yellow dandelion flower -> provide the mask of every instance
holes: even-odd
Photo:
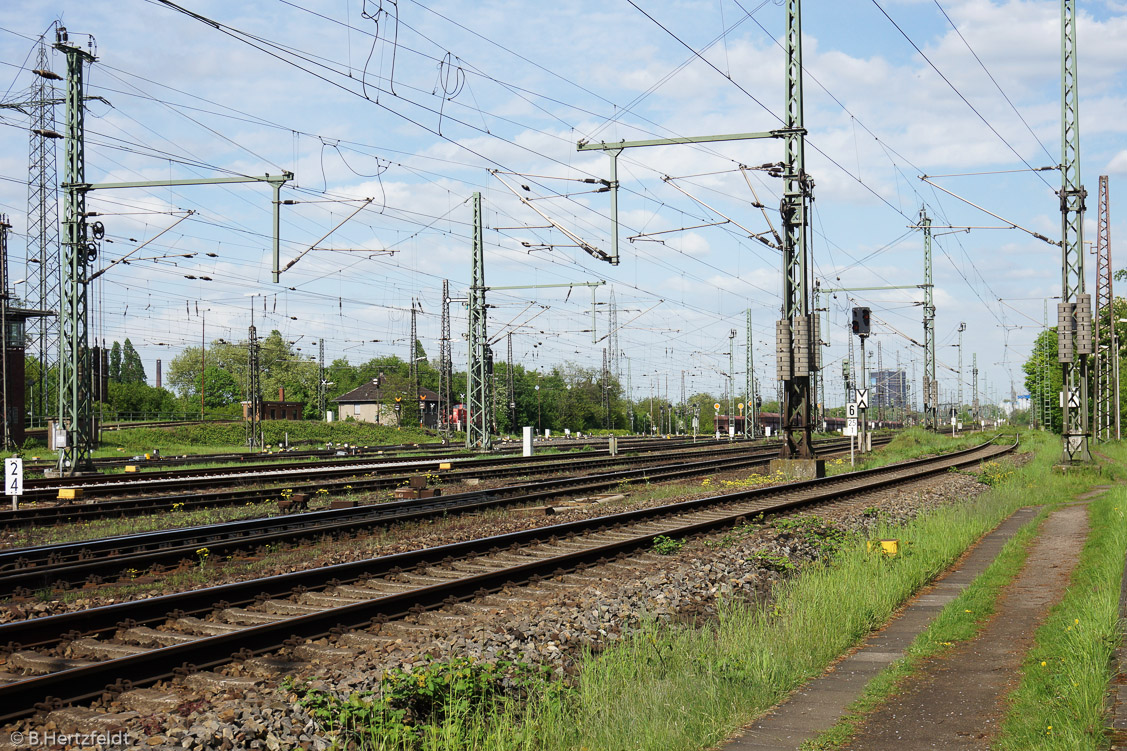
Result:
[[[1047,662],[1042,660],[1041,665],[1043,667],[1047,666]]]

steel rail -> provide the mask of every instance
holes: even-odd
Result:
[[[77,522],[90,519],[146,514],[167,510],[191,510],[208,507],[263,502],[277,497],[282,490],[305,491],[327,490],[333,493],[344,491],[377,491],[396,487],[407,481],[407,475],[377,475],[372,472],[346,473],[327,479],[323,474],[319,480],[311,482],[299,473],[288,473],[280,478],[283,483],[251,488],[227,488],[203,492],[196,483],[184,482],[188,492],[176,493],[173,487],[163,494],[109,499],[92,502],[24,506],[16,510],[0,509],[0,528]],[[456,469],[447,470],[424,468],[423,472],[436,474],[445,480],[456,481],[465,477],[482,478],[535,474],[612,465],[660,461],[653,451],[629,453],[611,457],[604,452],[584,452],[572,455],[542,455],[538,457],[458,464]],[[701,448],[728,454],[758,448],[757,444],[737,443],[731,445]],[[403,471],[403,465],[390,465],[389,469]]]
[[[264,481],[271,478],[295,473],[328,476],[358,469],[381,469],[399,466],[414,466],[420,470],[437,469],[440,463],[449,463],[464,466],[488,466],[517,460],[528,463],[558,460],[559,454],[541,454],[530,457],[492,456],[483,457],[462,451],[448,456],[376,457],[335,461],[322,465],[301,462],[267,465],[241,465],[203,469],[175,470],[138,475],[122,474],[72,478],[62,482],[56,479],[28,480],[25,484],[25,498],[29,500],[47,500],[52,498],[51,493],[68,488],[82,488],[85,493],[117,493],[121,487],[158,489],[164,487],[176,487],[178,483],[191,483],[194,488],[206,483],[214,485]],[[651,452],[696,446],[703,448],[710,446],[733,445],[726,441],[715,441],[711,439],[694,444],[688,441],[659,444],[628,444],[619,450],[626,452]],[[582,451],[586,455],[605,455],[608,450]]]
[[[224,522],[205,526],[158,531],[43,546],[0,550],[0,596],[25,596],[35,589],[86,582],[99,585],[104,578],[131,570],[148,571],[154,564],[169,565],[196,558],[196,551],[204,546],[214,556],[244,553],[250,548],[317,537],[338,536],[388,525],[432,518],[454,512],[467,513],[496,507],[531,503],[568,493],[598,491],[636,480],[657,482],[714,472],[765,465],[774,453],[760,452],[751,454],[609,472],[599,474],[539,481],[437,497],[432,499],[391,502],[352,508],[323,510],[293,515]],[[823,450],[841,448],[839,443],[821,446]]]
[[[425,549],[372,559],[59,615],[0,625],[0,643],[8,643],[8,653],[35,647],[56,649],[61,643],[188,615],[263,601],[283,593],[339,586],[342,580],[357,580],[520,547],[609,528],[623,530],[613,539],[595,541],[593,546],[497,569],[319,611],[134,654],[61,670],[0,686],[0,717],[3,721],[124,690],[271,651],[303,639],[318,638],[446,603],[462,601],[540,576],[553,576],[649,545],[657,535],[684,536],[724,528],[754,513],[774,513],[916,480],[1015,450],[1014,446],[998,447],[988,444],[948,454],[835,477],[793,483],[783,488],[755,489]],[[686,523],[629,533],[625,525],[676,515],[690,515]],[[730,506],[724,512],[692,515],[720,505]],[[770,496],[783,494],[784,499],[769,503]]]

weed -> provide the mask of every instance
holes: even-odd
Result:
[[[817,550],[820,556],[826,557],[835,554],[844,544],[847,538],[846,532],[827,521],[817,516],[804,516],[802,517],[781,518],[773,521],[773,526],[780,531],[789,533]]]
[[[653,545],[653,551],[661,555],[671,555],[680,551],[685,546],[685,541],[671,538],[664,535],[660,535],[654,538]]]
[[[974,475],[979,482],[990,486],[994,486],[1003,482],[1014,474],[1014,469],[1012,463],[1008,462],[994,461],[989,461],[982,465],[979,472]]]
[[[341,748],[361,743],[365,747],[414,749],[423,746],[426,739],[451,727],[465,728],[467,724],[495,721],[502,717],[509,721],[519,714],[525,701],[532,695],[545,696],[562,690],[550,687],[551,668],[534,667],[522,662],[481,662],[459,656],[447,661],[435,661],[409,670],[393,669],[382,676],[376,689],[354,693],[342,698],[287,678],[282,688],[293,693],[323,729],[335,734]]]
[[[781,555],[774,555],[760,551],[755,553],[746,560],[756,565],[757,567],[780,573],[787,573],[795,571],[797,567],[787,556]]]

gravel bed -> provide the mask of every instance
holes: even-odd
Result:
[[[464,604],[445,607],[363,631],[348,632],[332,643],[326,640],[303,644],[268,657],[254,658],[179,681],[125,694],[93,705],[93,709],[63,710],[1,729],[0,740],[12,731],[89,729],[94,721],[128,732],[129,745],[193,749],[327,749],[330,744],[307,713],[281,685],[283,675],[312,680],[315,687],[341,695],[372,688],[387,669],[416,667],[432,659],[465,656],[487,660],[516,659],[549,666],[562,676],[572,671],[586,649],[600,650],[652,619],[674,621],[711,617],[721,597],[741,597],[762,601],[784,574],[763,565],[758,553],[786,557],[794,563],[815,560],[823,553],[804,536],[761,523],[692,539],[675,555],[648,553],[526,587],[517,587]],[[962,501],[988,489],[967,474],[949,473],[899,489],[885,489],[817,509],[817,517],[836,528],[866,533],[879,521],[904,522],[926,510]],[[467,528],[432,533],[445,541],[451,534],[484,533],[479,521],[459,520]],[[522,522],[517,519],[494,519],[490,530]],[[421,529],[411,544],[438,542]],[[557,521],[586,511],[569,511],[551,519]],[[726,479],[714,474],[712,483]]]
[[[625,510],[651,507],[715,495],[729,490],[722,483],[744,481],[751,473],[746,469],[710,475],[706,485],[702,479],[633,485],[605,493],[625,497],[605,503],[590,502],[571,506],[564,496],[551,501],[552,514],[545,513],[545,506],[506,507],[478,513],[454,514],[449,517],[378,528],[334,540],[278,545],[267,555],[235,560],[188,561],[179,568],[156,575],[139,571],[131,578],[49,595],[18,598],[0,604],[0,623],[76,611],[122,602],[347,562],[585,519]],[[658,498],[646,498],[647,493],[662,490],[670,491]],[[486,484],[479,486],[463,486],[464,490],[479,489]]]

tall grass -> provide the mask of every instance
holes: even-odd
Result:
[[[572,691],[556,691],[537,698],[502,718],[483,713],[461,718],[453,735],[435,730],[435,741],[418,748],[531,749],[581,751],[668,751],[700,749],[717,743],[814,675],[872,630],[885,623],[907,597],[954,562],[966,548],[1020,506],[1068,497],[1093,482],[1090,474],[1064,475],[1050,471],[1060,446],[1052,437],[1031,435],[1026,444],[1037,452],[1034,460],[1016,472],[1000,478],[996,487],[966,503],[929,512],[906,524],[879,530],[879,535],[901,539],[903,553],[893,559],[867,552],[862,539],[852,539],[829,564],[811,564],[794,578],[776,586],[770,605],[761,608],[746,602],[723,602],[716,621],[700,628],[652,623],[598,654],[589,654],[581,661]],[[369,747],[389,748],[383,742],[369,737]]]

